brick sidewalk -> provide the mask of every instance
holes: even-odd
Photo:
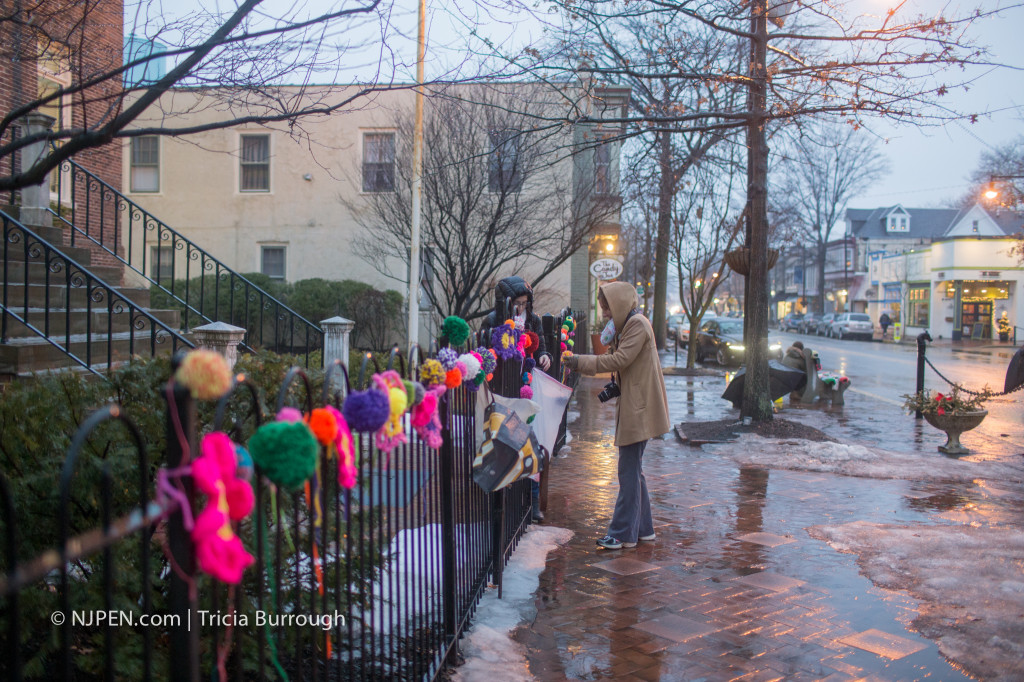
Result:
[[[612,444],[614,408],[597,402],[600,379],[582,380],[569,410],[581,416],[569,426],[573,436],[567,456],[553,464],[547,523],[572,529],[576,534],[571,542],[549,557],[537,597],[538,618],[515,635],[528,649],[531,672],[540,680],[834,680],[971,679],[941,655],[935,643],[912,630],[918,603],[906,595],[878,589],[858,572],[855,555],[840,553],[805,532],[809,526],[857,521],[912,524],[942,523],[928,501],[958,494],[957,485],[866,479],[812,473],[738,468],[731,461],[678,443],[674,438],[651,442],[644,458],[658,540],[620,551],[595,550],[594,540],[603,535],[616,498],[616,451]],[[686,407],[675,403],[671,413],[678,422]],[[670,394],[679,396],[679,387],[670,384]]]

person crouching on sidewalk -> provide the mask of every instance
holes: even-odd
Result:
[[[642,457],[649,438],[660,436],[670,429],[666,389],[652,326],[649,320],[639,311],[636,290],[627,282],[612,282],[599,287],[598,301],[604,318],[613,322],[614,330],[608,352],[603,355],[566,355],[564,362],[572,369],[589,376],[611,372],[620,393],[616,405],[615,445],[619,448],[618,471],[619,490],[613,515],[605,536],[596,542],[599,547],[610,549],[635,546],[638,541],[653,541],[655,537],[648,490],[642,468]]]

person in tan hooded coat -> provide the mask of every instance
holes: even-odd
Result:
[[[642,458],[648,439],[663,435],[671,428],[664,380],[651,322],[638,311],[638,300],[634,288],[626,282],[611,282],[600,287],[598,298],[604,317],[613,321],[615,333],[608,352],[603,355],[569,355],[563,360],[570,368],[590,376],[608,372],[613,373],[621,392],[616,405],[615,445],[619,448],[618,472],[619,490],[614,512],[606,536],[597,541],[598,546],[610,549],[635,546],[638,540],[650,541],[655,539],[648,492],[642,468]]]

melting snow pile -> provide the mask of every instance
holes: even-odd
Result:
[[[835,550],[857,554],[861,571],[875,584],[890,589],[905,590],[923,602],[914,625],[923,635],[936,640],[942,653],[965,666],[970,673],[988,680],[1024,680],[1024,531],[1003,527],[937,526],[892,526],[859,521],[839,526],[815,526],[807,529],[812,537],[827,541]]]
[[[544,569],[548,552],[567,542],[574,533],[568,529],[535,526],[530,528],[518,545],[503,573],[503,598],[499,601],[496,588],[489,588],[483,597],[473,619],[473,624],[460,646],[467,662],[455,671],[453,679],[460,682],[493,681],[513,682],[534,680],[529,671],[524,647],[511,638],[511,633],[520,623],[533,617],[535,610],[533,595],[538,587],[540,574]]]
[[[1021,480],[1024,475],[1024,467],[1008,462],[956,460],[937,454],[922,454],[895,452],[854,444],[800,440],[781,440],[765,438],[752,434],[744,434],[734,443],[705,445],[703,450],[729,457],[740,464],[767,468],[812,471],[862,477],[927,481],[935,480],[968,482],[980,478],[999,480]]]

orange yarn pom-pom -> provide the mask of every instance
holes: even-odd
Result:
[[[315,408],[311,413],[307,424],[319,443],[325,446],[334,442],[337,436],[339,430],[339,426],[335,417],[327,410],[323,408]]]
[[[453,369],[446,372],[445,383],[446,386],[453,389],[461,385],[462,381],[462,374],[457,369]]]

